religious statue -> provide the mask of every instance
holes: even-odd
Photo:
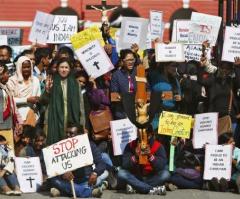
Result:
[[[118,8],[117,6],[112,8],[108,9],[107,8],[103,6],[102,8],[97,8],[97,7],[92,5],[91,8],[92,8],[97,11],[100,11],[102,15],[102,19],[101,17],[102,22],[107,22],[108,24],[108,18],[107,13],[110,11],[112,11]]]
[[[149,103],[145,103],[143,99],[138,99],[136,105],[136,121],[141,124],[143,124],[147,122],[148,122],[149,118],[148,113],[148,109]]]

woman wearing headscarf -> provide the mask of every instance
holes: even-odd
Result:
[[[16,73],[14,76],[10,77],[8,82],[8,86],[13,96],[18,108],[20,114],[24,122],[24,124],[28,124],[34,126],[36,125],[36,122],[38,118],[37,103],[38,103],[41,92],[40,85],[38,78],[34,77],[32,73],[33,69],[33,67],[31,61],[28,57],[24,56],[21,56],[18,60],[16,64]]]
[[[47,138],[47,144],[52,144],[57,142],[65,138],[66,138],[65,131],[67,127],[67,124],[72,123],[81,125],[83,128],[85,123],[84,110],[83,106],[79,106],[81,105],[83,100],[80,94],[81,90],[78,83],[75,78],[75,77],[71,71],[72,65],[71,61],[67,58],[63,58],[58,61],[57,66],[57,71],[52,78],[47,77],[46,87],[45,91],[41,98],[41,103],[48,104],[48,108],[47,113],[45,119]]]

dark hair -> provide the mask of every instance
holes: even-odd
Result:
[[[10,57],[12,57],[12,48],[10,46],[6,45],[1,45],[0,48],[0,50],[5,49],[7,50]]]
[[[35,136],[36,132],[36,128],[30,125],[24,125],[23,128],[23,135],[22,133],[23,136],[28,137],[31,139],[33,139]]]
[[[218,143],[219,145],[226,144],[232,137],[233,139],[233,135],[232,132],[228,132],[221,134],[218,138]]]
[[[36,139],[41,136],[42,138],[43,136],[46,140],[46,135],[42,129],[38,129],[35,134],[34,139]]]
[[[221,61],[220,66],[221,68],[223,65],[227,65],[225,66],[229,67],[230,70],[232,70],[234,65],[233,64],[232,62],[225,61]]]
[[[21,54],[21,56],[24,56],[29,54],[33,54],[35,52],[31,49],[28,49],[24,50]]]
[[[3,67],[4,69],[2,73],[3,74],[8,71],[8,68],[4,61],[0,61],[0,67]]]
[[[47,74],[52,74],[52,68],[55,63],[57,65],[59,60],[55,59],[53,59],[49,65],[47,70]]]
[[[68,128],[77,128],[78,130],[78,134],[83,134],[83,128],[80,124],[76,123],[68,122],[67,127]]]
[[[84,71],[77,71],[75,74],[75,78],[83,77],[86,78],[87,82],[89,79],[89,78],[88,74]]]
[[[59,54],[68,54],[70,59],[73,59],[74,58],[74,54],[72,49],[66,46],[64,46],[60,48],[57,53],[57,54],[59,58]]]
[[[129,54],[135,55],[134,54],[131,49],[123,49],[125,50],[121,50],[120,53],[120,58],[121,60],[125,59],[125,57]]]
[[[73,67],[72,61],[68,58],[60,58],[62,59],[58,59],[57,64],[57,69],[61,63],[67,62],[69,65],[71,70]]]
[[[48,48],[37,48],[34,54],[35,56],[35,64],[38,65],[40,64],[42,58],[47,58],[49,56],[50,58],[50,49]]]
[[[0,135],[0,141],[6,141],[6,138],[2,135]]]

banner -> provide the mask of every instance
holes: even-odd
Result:
[[[172,112],[163,111],[160,115],[159,122],[158,133],[163,135],[167,135],[176,137],[187,138],[187,139],[190,138],[190,134],[192,119],[193,118],[189,115],[180,114]]]
[[[240,28],[238,27],[232,27],[226,26],[225,33],[224,43],[223,48],[222,57],[222,61],[236,62],[234,60],[235,57],[240,57]]]
[[[209,41],[211,46],[215,46],[218,36],[219,31],[221,24],[222,18],[217,16],[209,15],[201,13],[196,12],[192,12],[191,19],[190,29],[189,36],[189,43],[202,43],[207,40]]]
[[[75,51],[75,52],[83,66],[86,71],[90,77],[96,78],[114,69],[114,67],[110,59],[103,48],[101,46],[98,40],[96,40],[92,42]]]
[[[148,19],[132,17],[123,17],[123,19],[121,25],[120,33],[121,37],[119,39],[119,45],[120,49],[127,49],[131,47],[131,45],[135,43],[138,44],[139,48],[143,50],[146,49],[146,40],[148,29]]]
[[[188,43],[189,39],[189,32],[191,21],[189,20],[174,20],[172,32],[172,40],[171,40],[172,42],[183,43]]]
[[[131,123],[129,119],[120,119],[122,120],[118,120],[112,121],[110,123],[111,128],[111,132],[113,147],[114,155],[116,156],[118,155],[122,155],[127,144],[136,139],[137,137],[137,128]]]
[[[102,34],[99,28],[100,27],[94,26],[93,27],[86,29],[80,32],[75,34],[70,38],[73,48],[76,50],[83,47],[84,46],[95,40],[99,40],[99,41],[103,47],[104,45],[104,41],[102,37]]]
[[[52,23],[54,19],[54,15],[53,15],[39,11],[37,11],[35,17],[29,36],[29,41],[31,41],[31,42],[45,45],[47,41],[48,34],[50,30]]]
[[[19,28],[7,28],[1,27],[0,30],[0,35],[7,35],[8,43],[7,41],[8,45],[13,46],[20,45],[21,43],[21,29]]]
[[[88,136],[87,134],[83,134],[75,137],[63,140],[45,148],[43,150],[44,159],[48,176],[49,178],[63,174],[69,171],[72,171],[77,169],[83,167],[93,164],[93,158]]]
[[[155,46],[156,61],[159,62],[167,62],[171,61],[178,62],[184,62],[185,60],[184,53],[184,49],[183,44],[179,43],[171,43],[167,44],[163,43],[157,43]]]
[[[163,27],[164,29],[162,21],[163,17],[163,13],[164,12],[160,11],[151,10],[150,13],[150,25],[151,35],[151,39],[154,40],[157,38],[160,38],[162,41],[163,33]]]
[[[210,180],[215,177],[216,178],[220,180],[222,178],[226,178],[224,179],[229,180],[231,179],[232,159],[232,145],[206,145],[205,154],[205,155],[204,176],[202,177],[206,180]]]
[[[52,25],[48,36],[47,43],[52,43],[56,44],[63,43],[70,43],[70,38],[73,34],[77,33],[78,27],[78,20],[77,16],[72,16],[58,15],[54,15],[54,20]]]
[[[20,188],[23,193],[30,193],[37,192],[37,191],[42,184],[43,182],[42,170],[41,169],[40,161],[39,157],[24,158],[20,157],[16,157],[15,160],[16,168],[16,172],[19,184],[20,184]]]
[[[218,144],[218,113],[204,113],[202,114],[196,114],[195,117],[195,121],[193,131],[193,147],[196,149],[203,148],[205,144],[211,144],[215,145]]]

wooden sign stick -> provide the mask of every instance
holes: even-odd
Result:
[[[73,195],[73,199],[76,199],[77,198],[76,195],[74,184],[74,181],[72,180],[70,181]]]

